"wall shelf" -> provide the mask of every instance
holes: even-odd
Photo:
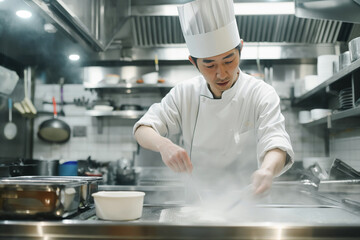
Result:
[[[153,84],[137,83],[123,83],[115,84],[95,83],[84,82],[84,88],[87,89],[148,89],[167,88],[171,88],[175,86],[174,84],[162,83]]]
[[[102,111],[92,110],[88,110],[87,112],[86,110],[86,115],[96,117],[117,117],[125,119],[138,119],[142,117],[146,112],[146,110],[139,111],[133,110],[112,111]]]
[[[311,122],[303,124],[303,126],[310,127],[325,125],[329,128],[331,128],[331,124],[330,126],[328,125],[329,121],[332,122],[345,119],[348,118],[356,117],[360,117],[360,106],[357,107],[341,111],[338,111],[334,112],[328,116]],[[329,116],[330,120],[328,118]]]
[[[358,59],[353,62],[348,66],[342,69],[331,77],[313,89],[299,97],[294,99],[292,105],[298,107],[326,107],[327,103],[326,96],[329,91],[331,86],[335,86],[338,88],[347,80],[351,85],[351,81],[349,81],[349,77],[351,77],[351,74],[355,72],[356,70],[360,69],[360,59]]]

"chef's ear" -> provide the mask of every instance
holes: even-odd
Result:
[[[242,50],[244,41],[243,40],[242,38],[240,41],[240,53]]]
[[[197,59],[194,59],[190,54],[188,58],[191,63],[197,68],[197,61],[196,63]]]

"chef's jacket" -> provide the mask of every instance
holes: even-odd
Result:
[[[277,148],[287,152],[287,163],[281,173],[285,172],[292,164],[294,156],[289,136],[285,129],[284,118],[280,110],[280,100],[273,87],[262,81],[240,71],[239,77],[233,86],[222,93],[221,99],[214,99],[205,79],[202,75],[179,83],[158,103],[153,104],[146,113],[134,126],[134,131],[141,125],[150,126],[162,136],[167,137],[175,136],[181,134],[184,148],[188,153],[195,169],[197,164],[210,168],[223,167],[234,168],[232,164],[236,154],[245,152],[236,150],[232,156],[227,153],[238,149],[248,150],[246,144],[250,143],[250,133],[254,133],[255,138],[255,159],[250,160],[259,167],[267,151]],[[243,157],[238,157],[237,162],[245,161],[250,155],[243,155]],[[199,149],[199,144],[203,145],[204,149]],[[211,157],[215,161],[210,163]],[[198,155],[199,151],[203,155]]]

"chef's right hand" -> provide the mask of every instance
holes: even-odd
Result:
[[[167,166],[175,172],[186,172],[191,173],[193,168],[192,164],[189,157],[187,153],[184,149],[177,145],[171,142],[167,143],[169,144],[165,144],[160,147],[160,152],[162,159],[166,166]]]

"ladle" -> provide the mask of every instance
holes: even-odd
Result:
[[[9,122],[5,125],[4,130],[4,134],[7,139],[10,140],[14,139],[17,133],[17,127],[12,121],[12,99],[10,98],[8,99],[9,117]]]

